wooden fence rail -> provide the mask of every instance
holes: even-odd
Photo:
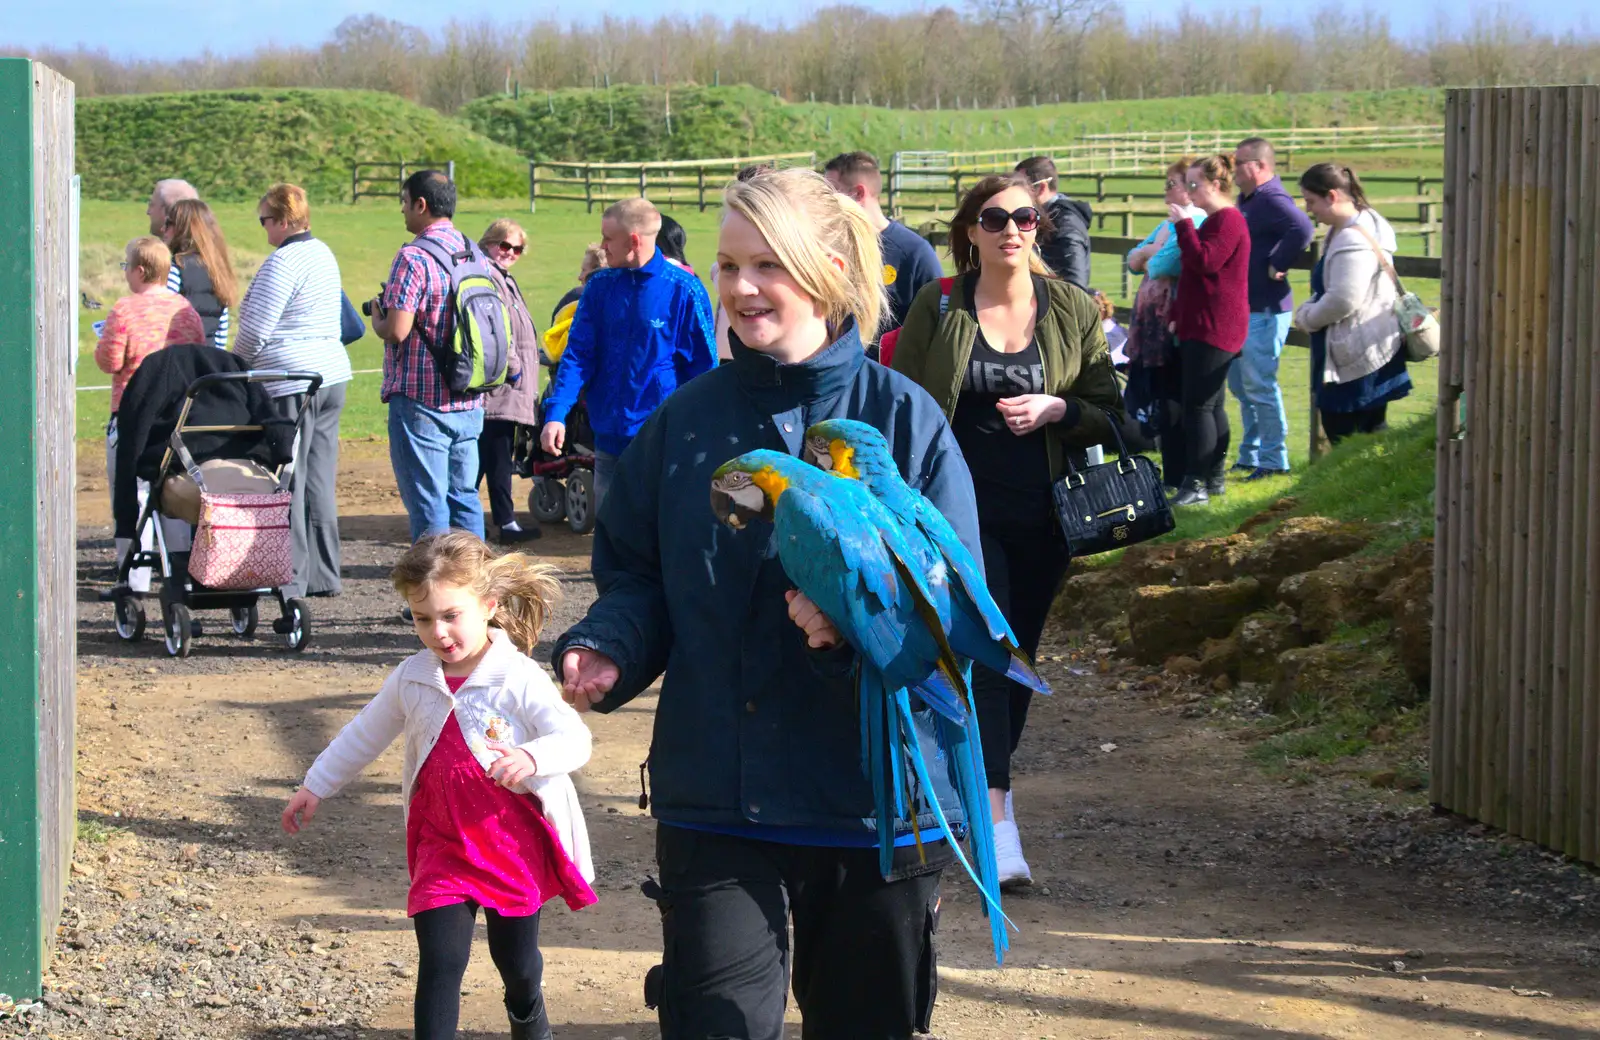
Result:
[[[696,205],[701,212],[718,203],[720,190],[744,166],[755,164],[816,167],[816,152],[637,163],[597,163],[530,159],[528,164],[530,213],[536,211],[538,200],[582,202],[590,213],[597,204],[604,206],[626,198],[648,197],[659,206]],[[563,187],[575,190],[563,193]]]
[[[429,160],[364,161],[352,163],[352,203],[362,197],[398,198],[402,187],[410,172],[442,168],[451,181],[455,181],[455,161],[447,160],[442,163]]]
[[[1432,684],[1432,796],[1435,803],[1588,862],[1600,863],[1600,292],[1596,292],[1600,243],[1600,86],[1450,90],[1446,98],[1445,246],[1438,425]]]

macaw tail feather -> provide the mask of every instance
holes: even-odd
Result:
[[[881,873],[886,877],[892,872],[896,821],[901,814],[902,798],[898,778],[901,770],[896,767],[892,732],[887,725],[891,718],[889,700],[880,674],[870,667],[863,667],[859,672],[858,685],[863,745],[863,760],[873,792],[875,821],[879,848]]]
[[[928,795],[927,802],[942,834],[949,843],[956,858],[977,886],[985,902],[985,912],[989,915],[997,963],[1003,962],[1004,952],[1009,949],[1009,938],[1004,927],[1013,923],[1006,916],[1001,906],[996,874],[991,825],[987,843],[981,845],[975,838],[974,845],[975,854],[987,850],[987,870],[982,872],[973,866],[962,849],[958,836],[949,823],[942,806],[933,794],[933,787],[926,762],[922,754],[907,692],[897,690],[896,703],[901,744],[905,747],[921,786]],[[988,820],[987,792],[985,788],[981,805],[966,809],[970,816],[974,807],[979,810],[976,819]],[[969,720],[976,720],[975,712]]]
[[[986,899],[998,902],[1000,894],[992,818],[988,797],[988,785],[977,718],[974,712],[963,727],[935,717],[935,737],[945,755],[951,780],[966,813],[973,866]],[[990,919],[991,931],[998,961],[1003,959],[1002,954],[1009,946],[1004,915],[989,913],[986,904],[984,910]]]

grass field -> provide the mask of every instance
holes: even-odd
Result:
[[[472,102],[455,118],[384,92],[330,90],[239,90],[81,98],[76,108],[78,161],[86,198],[130,201],[143,197],[157,178],[178,176],[194,182],[208,200],[250,201],[276,179],[301,183],[317,201],[349,201],[351,163],[357,160],[455,160],[463,194],[486,199],[518,196],[526,190],[526,157],[634,161],[815,151],[821,157],[864,147],[886,157],[896,151],[1041,147],[1066,144],[1084,133],[1189,129],[1430,124],[1442,119],[1442,92],[1416,89],[1371,93],[1283,95],[1234,95],[1033,106],[992,110],[928,111],[806,102],[791,104],[747,86],[674,88],[671,92],[671,134],[666,127],[667,92],[657,87],[619,88],[489,97]],[[1408,153],[1374,153],[1361,167],[1438,169],[1441,163]]]
[[[753,87],[673,88],[670,93],[672,133],[667,133],[667,93],[663,88],[619,86],[606,90],[565,90],[550,95],[530,91],[519,99],[493,95],[465,105],[460,118],[487,136],[541,158],[631,161],[815,151],[821,156],[865,147],[883,156],[899,150],[976,150],[1065,144],[1083,134],[1145,130],[1430,124],[1442,120],[1443,92],[1429,89],[1290,95],[1213,95],[1204,97],[1027,105],[1015,108],[950,110],[955,99],[944,98],[945,109],[933,111],[833,103],[827,101],[786,103]]]
[[[598,238],[599,216],[585,214],[581,205],[542,204],[532,217],[521,200],[466,200],[457,216],[460,227],[475,238],[496,217],[508,216],[521,222],[529,234],[530,249],[513,271],[527,294],[535,320],[543,329],[555,301],[574,283],[583,245]],[[313,206],[313,230],[338,256],[345,290],[357,301],[371,297],[385,278],[395,250],[408,239],[395,203],[365,199],[359,205],[333,204]],[[85,288],[108,305],[125,291],[118,266],[123,243],[148,229],[143,204],[85,201],[82,216],[82,271]],[[1302,470],[1307,456],[1308,352],[1292,347],[1287,349],[1280,374],[1290,418],[1291,465]],[[1183,520],[1182,534],[1199,524],[1231,524],[1285,493],[1300,494],[1298,476],[1235,486],[1224,506]],[[345,438],[384,438],[386,412],[378,397],[380,376],[370,373],[355,376],[342,422]],[[269,251],[255,219],[253,204],[221,203],[215,207],[239,266],[250,271]],[[689,259],[703,276],[709,271],[715,250],[717,212],[682,208],[673,211],[689,232]],[[1412,369],[1417,385],[1411,396],[1390,409],[1397,426],[1409,418],[1432,413],[1436,392],[1436,364],[1430,363]],[[110,380],[94,366],[92,324],[104,311],[81,312],[78,374],[79,386],[104,386]],[[78,437],[99,439],[106,416],[108,395],[102,390],[78,394]],[[1426,464],[1426,486],[1431,487],[1431,454],[1414,451],[1378,458],[1378,471],[1404,470],[1385,480],[1421,480],[1417,467]],[[350,348],[356,370],[377,369],[381,364],[381,345],[371,334]],[[1095,282],[1113,292],[1119,281],[1120,264],[1116,257],[1096,255],[1093,267]],[[1363,486],[1329,489],[1330,502],[1364,491]],[[1305,275],[1297,271],[1294,278],[1297,297],[1307,292]],[[1229,406],[1237,437],[1239,413],[1230,395]]]

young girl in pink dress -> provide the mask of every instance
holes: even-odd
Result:
[[[490,952],[504,982],[513,1040],[547,1040],[551,1035],[542,995],[538,924],[542,903],[560,895],[574,911],[596,902],[586,828],[569,773],[585,764],[592,748],[589,731],[543,670],[528,657],[558,590],[554,569],[517,552],[497,557],[478,537],[457,530],[418,541],[397,563],[391,580],[410,605],[423,650],[398,665],[375,697],[318,757],[283,813],[283,828],[292,834],[311,821],[321,800],[332,795],[355,777],[403,732],[405,739],[402,793],[407,818],[408,906],[420,947],[414,1034],[420,1040],[446,1040],[455,1036],[461,983],[469,958],[476,911],[485,910]]]

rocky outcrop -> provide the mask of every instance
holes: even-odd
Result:
[[[1129,607],[1128,619],[1133,655],[1140,662],[1159,665],[1169,657],[1181,655],[1196,656],[1206,639],[1219,639],[1228,636],[1237,622],[1262,604],[1263,592],[1261,584],[1252,578],[1243,578],[1228,583],[1203,586],[1147,586],[1136,589]]]
[[[1276,681],[1280,655],[1288,650],[1300,647],[1305,643],[1302,632],[1291,612],[1281,609],[1255,613],[1241,620],[1233,636],[1238,658],[1236,678],[1244,682],[1269,683]]]
[[[1248,576],[1257,580],[1270,592],[1276,591],[1280,583],[1290,576],[1310,571],[1327,562],[1349,556],[1364,547],[1371,539],[1371,530],[1365,525],[1348,523],[1321,517],[1291,517],[1283,522],[1271,535],[1256,543],[1235,563],[1234,576]]]

